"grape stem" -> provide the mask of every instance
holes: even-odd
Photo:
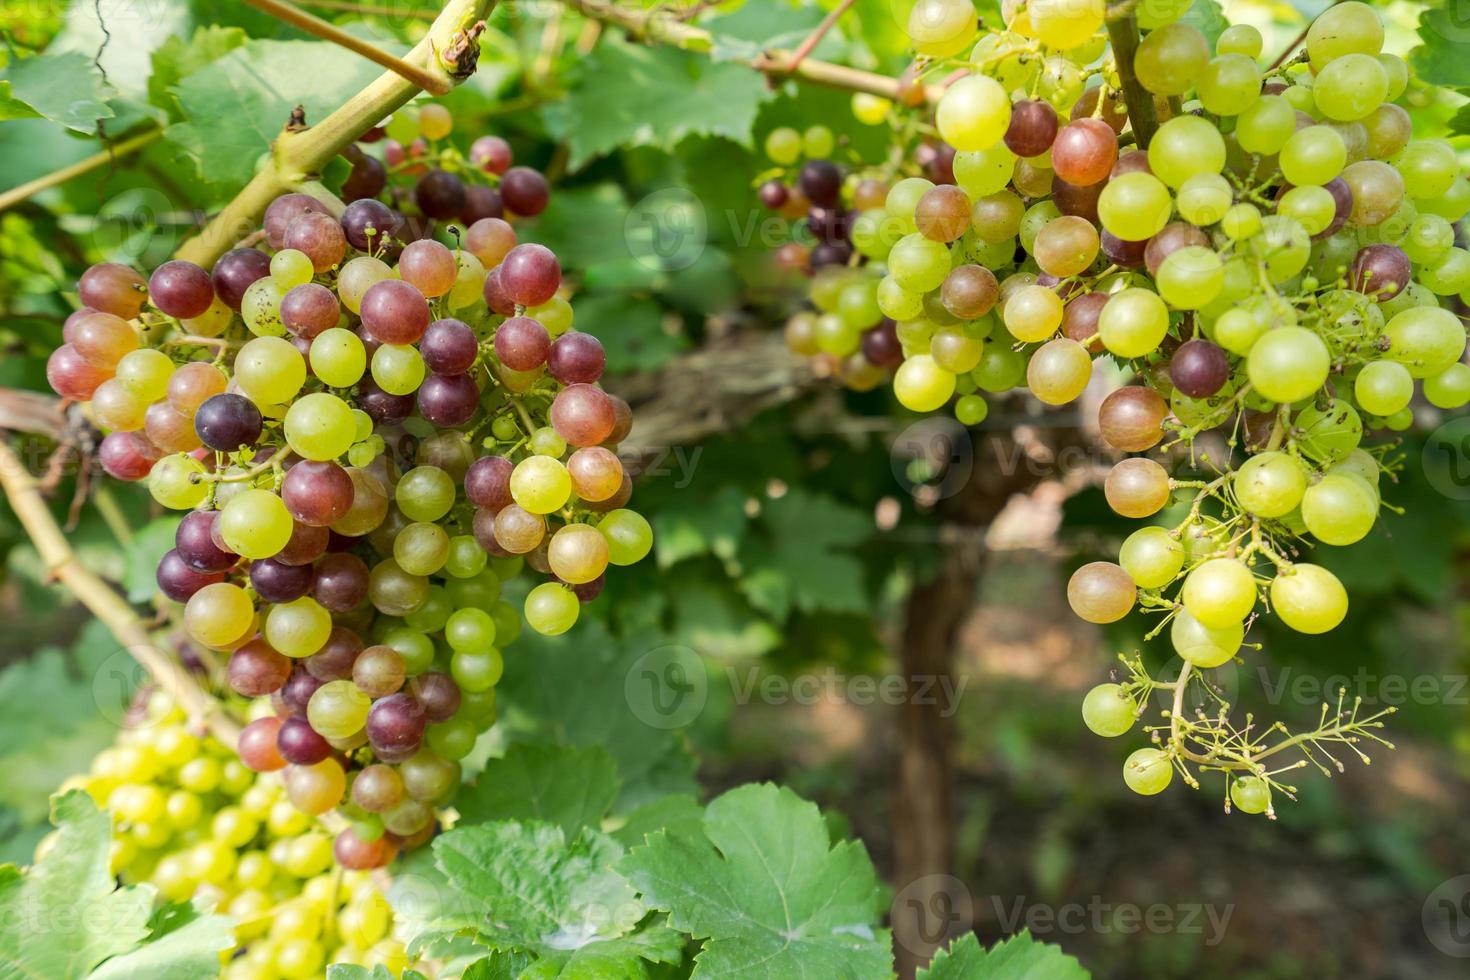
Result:
[[[36,548],[49,575],[60,582],[105,625],[121,645],[146,669],[156,684],[180,706],[195,727],[206,728],[220,741],[233,747],[241,731],[239,724],[225,713],[222,703],[209,695],[191,674],[154,644],[137,612],[112,588],[81,564],[40,493],[40,482],[26,469],[9,443],[0,440],[0,484],[11,507]]]
[[[794,73],[805,59],[837,22],[853,5],[856,0],[842,0],[839,4],[831,10],[803,41],[801,45],[792,53],[790,61],[786,69],[787,73]]]
[[[155,128],[118,143],[113,144],[93,155],[13,188],[0,194],[0,211],[5,210],[41,192],[99,168],[113,163],[119,159],[137,152],[156,141],[163,135],[163,129]]]
[[[349,50],[395,73],[416,86],[436,95],[446,94],[453,87],[442,76],[394,56],[324,20],[281,0],[243,0],[247,5],[253,7],[305,32]]]
[[[247,233],[258,228],[267,206],[280,195],[299,190],[317,180],[324,167],[358,137],[409,102],[420,90],[420,86],[389,70],[313,127],[284,129],[273,144],[270,162],[195,236],[184,243],[175,256],[208,268]],[[449,0],[419,43],[400,60],[422,68],[450,88],[472,75],[479,52],[475,39],[497,0]]]
[[[231,474],[218,472],[210,473],[196,473],[191,476],[191,482],[205,482],[224,483],[247,482],[264,473],[277,467],[290,452],[289,446],[283,445],[268,458],[238,473]]]
[[[1146,149],[1159,126],[1152,94],[1143,88],[1134,70],[1134,62],[1140,39],[1137,21],[1131,9],[1119,17],[1109,17],[1106,24],[1113,50],[1114,61],[1117,68],[1128,115],[1139,149]]]

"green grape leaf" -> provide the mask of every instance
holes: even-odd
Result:
[[[666,829],[676,836],[697,836],[701,831],[704,810],[694,797],[686,794],[672,794],[651,802],[631,812],[624,824],[611,834],[628,848],[644,844],[647,835]]]
[[[691,977],[751,976],[792,978],[875,977],[890,975],[893,968],[889,933],[877,926],[886,906],[885,893],[863,846],[853,841],[832,845],[818,808],[790,791],[770,784],[752,784],[729,791],[707,805],[702,836],[681,836],[663,830],[649,837],[646,845],[632,849],[620,866],[650,905],[669,913],[671,925],[705,941]]]
[[[517,640],[506,660],[505,674],[497,688],[503,709],[501,722],[512,732],[544,734],[566,745],[599,745],[615,759],[622,785],[613,810],[622,813],[666,794],[695,792],[694,761],[675,731],[649,722],[645,702],[627,697],[629,683],[636,683],[640,659],[666,645],[668,639],[646,634],[635,637],[614,637],[601,619],[586,617],[576,628],[559,637],[544,637],[528,631]]]
[[[255,40],[233,50],[187,76],[187,83],[171,87],[186,120],[169,127],[166,138],[195,163],[200,180],[220,192],[244,185],[255,172],[257,161],[284,127],[294,106],[303,105],[308,122],[318,121],[377,76],[382,70],[350,51],[318,42]],[[228,126],[218,125],[221,119],[231,120]]]
[[[148,95],[150,103],[167,110],[174,119],[182,116],[183,111],[175,94],[171,90],[191,75],[246,44],[249,38],[239,27],[200,26],[188,41],[178,36],[171,36],[152,53],[152,72],[148,80]]]
[[[74,51],[21,57],[13,55],[10,64],[0,71],[0,120],[44,118],[78,132],[91,133],[96,132],[98,120],[114,119],[114,112],[105,102],[113,94],[88,56]]]
[[[533,820],[554,823],[570,836],[585,827],[597,828],[613,803],[619,788],[616,763],[606,750],[596,744],[583,747],[556,746],[514,742],[502,757],[490,760],[473,785],[462,790],[455,803],[463,825],[502,820]]]
[[[781,630],[753,612],[748,603],[730,589],[727,579],[704,575],[685,579],[671,598],[673,618],[672,631],[676,641],[717,660],[726,661],[757,657],[780,647],[784,641]]]
[[[332,964],[327,969],[327,980],[427,980],[424,974],[417,970],[409,968],[403,971],[400,978],[395,978],[391,971],[381,964],[377,965],[370,969],[357,964]],[[465,973],[465,979],[469,980],[471,974]]]
[[[795,6],[774,4],[746,4],[727,14],[702,22],[702,26],[710,31],[713,42],[709,55],[714,61],[749,60],[771,49],[790,49],[798,47],[825,16],[825,12],[818,4]],[[813,58],[830,61],[846,60],[846,47],[839,30],[831,30],[824,36],[810,54]]]
[[[132,542],[126,552],[127,566],[124,583],[129,600],[138,603],[149,601],[157,593],[156,571],[160,560],[174,546],[177,529],[181,519],[177,517],[162,517],[149,522],[137,531]]]
[[[672,150],[684,137],[695,134],[722,135],[742,145],[750,145],[752,127],[759,104],[771,97],[760,75],[739,64],[712,63],[708,58],[665,47],[641,46],[607,38],[577,64],[567,96],[544,107],[543,116],[549,130],[569,145],[569,165],[574,170],[621,147],[652,146]]]
[[[219,952],[233,945],[227,918],[201,915],[171,929],[150,918],[155,890],[150,886],[118,888],[108,869],[112,835],[112,818],[80,790],[53,797],[52,821],[58,826],[58,839],[41,860],[23,874],[10,865],[0,870],[0,918],[8,927],[0,932],[0,965],[5,975],[65,980],[90,976],[111,980],[140,976],[177,980],[217,974]]]
[[[783,621],[794,608],[809,612],[822,610],[860,612],[870,607],[859,559],[847,550],[873,534],[873,522],[859,511],[830,498],[792,487],[784,496],[763,501],[760,523],[765,534],[748,534],[740,552],[745,571],[740,581],[741,590],[757,608]]]
[[[576,326],[594,334],[603,342],[607,355],[606,371],[610,374],[654,370],[664,365],[689,345],[687,338],[668,333],[663,327],[663,312],[653,300],[624,293],[593,293],[577,298]]]
[[[1230,25],[1218,0],[1194,0],[1193,4],[1180,19],[1181,23],[1189,24],[1199,30],[1205,37],[1212,51],[1219,37]]]
[[[979,980],[984,977],[999,980],[1086,980],[1091,975],[1076,959],[1066,954],[1057,946],[1038,942],[1025,931],[984,950],[974,933],[966,934],[935,954],[929,966],[918,971],[918,980]]]
[[[1421,15],[1418,31],[1423,43],[1410,52],[1409,59],[1412,74],[1425,84],[1459,88],[1470,88],[1470,60],[1465,57],[1466,46],[1470,39],[1470,28],[1466,24],[1463,11],[1453,4],[1425,9]]]
[[[659,567],[665,569],[686,559],[711,553],[725,563],[734,560],[748,523],[745,509],[747,497],[735,487],[723,486],[712,495],[677,494],[652,516],[656,560]]]

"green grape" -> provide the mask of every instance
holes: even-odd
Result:
[[[1436,407],[1447,410],[1459,408],[1470,402],[1470,366],[1463,363],[1455,363],[1440,374],[1424,379],[1423,388],[1426,399]]]
[[[1327,474],[1305,492],[1301,507],[1301,515],[1307,529],[1319,540],[1327,544],[1342,546],[1361,540],[1371,530],[1376,518],[1379,503],[1373,489],[1360,479],[1352,476],[1337,474]]]
[[[241,315],[250,331],[259,336],[281,337],[287,332],[280,318],[280,304],[286,290],[272,276],[265,276],[252,283],[245,291],[241,301]]]
[[[956,154],[953,164],[954,175],[957,183],[973,201],[1004,191],[1013,175],[1017,159],[1014,153],[1001,142],[987,149]]]
[[[565,632],[574,625],[578,616],[580,603],[575,594],[566,586],[553,582],[546,582],[532,589],[525,600],[524,613],[526,622],[541,635],[558,635]]]
[[[1196,81],[1198,97],[1206,110],[1218,116],[1238,116],[1259,98],[1261,83],[1260,71],[1253,55],[1227,53],[1218,56],[1207,64],[1203,73]]]
[[[1086,44],[1101,28],[1105,12],[1105,0],[1030,0],[1026,9],[1035,35],[1048,47],[1059,50],[1071,50]]]
[[[531,456],[518,463],[512,473],[510,484],[511,493],[515,503],[531,514],[550,514],[566,504],[571,494],[571,479],[565,467],[559,460],[545,456]]]
[[[1319,389],[1326,382],[1331,365],[1331,356],[1326,346],[1314,332],[1300,327],[1280,327],[1268,331],[1251,346],[1247,361],[1247,372],[1251,383],[1263,397],[1279,403],[1291,403],[1307,397]]]
[[[1192,7],[1192,0],[1150,0],[1150,2],[1139,5],[1136,9],[1139,26],[1147,30],[1152,30],[1179,20]]]
[[[416,391],[424,379],[426,371],[423,360],[416,348],[411,345],[382,344],[374,353],[371,362],[371,371],[373,379],[384,391],[394,395],[405,395]]]
[[[1334,59],[1353,53],[1377,54],[1383,48],[1384,30],[1378,14],[1371,6],[1358,0],[1350,0],[1329,7],[1309,27],[1305,42],[1313,70],[1320,72]]]
[[[888,259],[889,274],[903,287],[921,294],[937,288],[941,285],[952,267],[948,246],[917,233],[905,235],[893,248]]]
[[[1212,250],[1203,246],[1185,246],[1168,255],[1158,268],[1155,283],[1162,298],[1175,309],[1198,309],[1210,303],[1220,294],[1224,284],[1224,269],[1220,257]]]
[[[1234,133],[1242,149],[1249,153],[1265,156],[1273,156],[1279,153],[1296,130],[1297,117],[1295,109],[1287,99],[1280,95],[1263,95],[1239,115]]]
[[[1422,213],[1434,214],[1453,222],[1458,221],[1470,212],[1470,180],[1457,180],[1446,193],[1435,198],[1421,199],[1417,205]]]
[[[528,440],[527,446],[533,453],[555,457],[559,457],[566,453],[567,445],[565,441],[552,426],[544,426],[535,430]]]
[[[313,729],[326,739],[343,739],[351,737],[364,728],[371,701],[351,680],[342,679],[329,681],[314,692],[308,704],[307,717]]]
[[[1460,359],[1466,344],[1465,328],[1451,311],[1436,306],[1420,306],[1397,313],[1386,324],[1382,335],[1390,344],[1385,356],[1403,364],[1414,378],[1422,379],[1441,374]]]
[[[878,260],[885,258],[892,247],[903,235],[898,222],[888,216],[884,209],[873,209],[860,212],[854,221],[851,232],[852,243],[858,252],[868,258]]]
[[[174,365],[170,358],[161,351],[149,348],[140,348],[122,356],[116,367],[115,379],[128,393],[145,404],[161,400],[166,396],[168,383],[174,371]]]
[[[1259,233],[1263,227],[1261,213],[1256,206],[1246,203],[1234,204],[1227,209],[1220,221],[1221,230],[1230,238],[1235,241],[1247,240]]]
[[[444,628],[455,608],[455,601],[450,596],[447,588],[437,585],[429,585],[423,603],[403,617],[404,622],[415,631],[426,634],[437,632]],[[402,531],[395,540],[394,560],[399,562],[404,571],[411,575],[420,575],[418,571],[403,565],[397,544],[403,537]],[[406,556],[412,561],[415,555],[409,552]],[[410,527],[421,526],[436,527],[435,525],[410,525]],[[432,564],[425,561],[424,566]]]
[[[1201,117],[1186,115],[1168,120],[1160,126],[1148,148],[1149,169],[1170,188],[1180,188],[1188,178],[1200,173],[1220,173],[1225,166],[1226,152],[1224,139],[1214,125]]]
[[[956,382],[955,375],[939,367],[931,355],[921,354],[904,360],[895,373],[893,384],[895,395],[903,406],[915,412],[931,412],[944,405],[954,393]]]
[[[201,479],[205,472],[203,463],[183,452],[163,457],[153,464],[148,477],[149,492],[160,505],[176,510],[189,510],[201,504],[208,494],[209,485]]]
[[[243,557],[255,560],[269,558],[279,553],[290,540],[294,527],[294,521],[280,497],[271,491],[251,488],[241,491],[230,499],[219,512],[218,529],[220,537],[231,550]]]
[[[361,339],[352,331],[339,327],[331,327],[313,339],[309,352],[309,360],[312,372],[327,385],[334,388],[346,388],[356,384],[361,378],[366,368],[366,351]]]
[[[1436,198],[1450,190],[1460,175],[1459,161],[1454,151],[1448,144],[1440,141],[1425,140],[1410,142],[1392,162],[1404,178],[1406,194],[1412,198]]]
[[[445,638],[453,651],[464,652],[487,649],[493,646],[496,637],[495,624],[489,613],[480,608],[460,608],[450,616],[445,628]]]
[[[1217,558],[1208,560],[1196,567],[1186,576],[1182,593],[1185,609],[1203,625],[1216,629],[1223,629],[1239,623],[1249,614],[1256,601],[1256,585],[1252,573],[1242,562],[1229,558]]]
[[[1354,395],[1359,405],[1372,415],[1389,416],[1406,407],[1412,399],[1414,391],[1413,378],[1407,367],[1395,361],[1380,360],[1369,363],[1360,371],[1354,383]]]
[[[837,314],[851,326],[859,330],[866,329],[875,325],[882,319],[882,312],[877,303],[877,282],[871,279],[865,278],[853,282],[844,287],[839,296]]]
[[[257,337],[246,342],[237,353],[234,368],[234,379],[241,391],[259,405],[288,404],[300,390],[306,379],[306,363],[298,350],[288,341],[280,337]]]
[[[1350,121],[1364,118],[1385,101],[1390,86],[1386,71],[1373,54],[1351,53],[1335,59],[1323,67],[1313,82],[1312,89],[1316,107],[1327,118],[1340,121]]]
[[[1271,606],[1276,615],[1289,627],[1301,633],[1316,634],[1328,632],[1341,623],[1348,609],[1348,596],[1341,582],[1330,571],[1315,564],[1296,563],[1287,568],[1279,570],[1270,587]]]
[[[955,416],[960,423],[966,426],[972,426],[980,424],[989,414],[989,405],[983,397],[977,394],[968,394],[958,399],[955,406]]]
[[[1454,245],[1454,227],[1446,218],[1435,214],[1420,214],[1411,222],[1407,232],[1399,246],[1412,263],[1421,266],[1432,266],[1442,260]],[[121,377],[121,363],[118,371]]]
[[[1141,748],[1132,753],[1125,762],[1123,773],[1125,784],[1135,793],[1145,796],[1157,795],[1167,788],[1173,777],[1173,770],[1171,761],[1165,752],[1154,748]]]
[[[892,109],[893,103],[888,99],[865,92],[855,92],[851,100],[851,106],[854,117],[865,125],[876,126],[886,121]]]
[[[826,126],[818,124],[807,128],[802,137],[802,148],[805,156],[809,159],[824,159],[830,156],[835,148],[835,137],[831,129]]]
[[[1452,296],[1470,289],[1470,252],[1457,247],[1451,247],[1438,262],[1431,266],[1420,270],[1419,277],[1421,283],[1437,296]]]
[[[1004,135],[1010,122],[1011,104],[1006,92],[997,81],[985,75],[968,75],[951,84],[941,97],[935,113],[935,122],[941,137],[958,151],[984,150],[998,143]]]
[[[1139,45],[1134,60],[1134,69],[1140,84],[1155,95],[1178,96],[1192,88],[1205,72],[1210,58],[1208,43],[1199,30],[1190,25],[1176,23],[1163,26],[1150,32]]]
[[[462,249],[456,255],[456,277],[447,298],[449,309],[457,311],[483,301],[483,288],[486,277],[485,267],[481,260],[474,254]],[[547,320],[541,320],[543,324],[554,337],[558,335]]]
[[[1150,526],[1134,531],[1124,542],[1119,553],[1119,563],[1140,589],[1159,589],[1171,583],[1182,569],[1186,557],[1181,543],[1165,528]]]
[[[898,322],[911,320],[919,316],[923,311],[923,298],[922,294],[907,290],[891,276],[886,276],[879,282],[876,296],[879,308],[884,315]]]
[[[1067,57],[1060,55],[1051,55],[1044,60],[1035,86],[1037,94],[1060,112],[1068,109],[1078,101],[1085,89],[1085,77],[1080,67]]]
[[[1273,284],[1283,283],[1299,274],[1305,267],[1311,256],[1311,245],[1310,236],[1298,221],[1286,215],[1278,214],[1264,217],[1262,232],[1249,241],[1251,254],[1265,262],[1267,275]]]
[[[1204,227],[1220,222],[1232,205],[1233,193],[1228,181],[1219,174],[1194,174],[1179,188],[1177,204],[1180,215],[1187,221],[1199,227]]]
[[[1323,185],[1342,173],[1347,162],[1347,149],[1341,136],[1332,128],[1321,124],[1298,130],[1289,137],[1279,154],[1279,163],[1282,174],[1294,185]]]
[[[1081,395],[1091,377],[1092,361],[1085,347],[1076,341],[1064,338],[1057,338],[1044,344],[1032,354],[1027,371],[1028,386],[1037,399],[1049,405],[1067,404]]]
[[[270,276],[276,283],[282,294],[294,287],[311,281],[315,270],[310,258],[302,251],[290,248],[283,248],[274,255],[270,262]]]
[[[1216,51],[1218,55],[1237,54],[1253,59],[1258,58],[1262,52],[1264,41],[1260,31],[1252,26],[1243,24],[1229,26],[1220,34],[1216,41]]]
[[[453,678],[462,690],[476,693],[489,690],[497,684],[503,673],[503,657],[500,650],[491,647],[480,650],[455,652],[450,659],[450,671]]]
[[[331,614],[311,597],[305,596],[292,601],[272,606],[266,617],[264,634],[269,645],[286,657],[303,658],[316,653],[326,643],[332,628]]]
[[[1007,331],[1018,340],[1028,343],[1042,341],[1051,337],[1060,325],[1064,316],[1064,306],[1062,300],[1053,289],[1033,283],[1019,288],[1005,304],[1002,319]]]
[[[1271,805],[1271,795],[1269,786],[1265,780],[1256,776],[1243,776],[1236,779],[1230,786],[1230,798],[1235,807],[1245,814],[1259,814],[1267,811]]]
[[[967,373],[975,368],[979,362],[985,345],[983,340],[972,337],[962,328],[957,326],[940,328],[931,339],[930,353],[939,367],[957,375]]]
[[[608,563],[620,566],[630,565],[639,561],[650,552],[653,541],[652,530],[646,519],[636,512],[625,509],[618,509],[606,513],[596,528],[608,542]]]
[[[1300,503],[1307,486],[1306,473],[1301,464],[1288,454],[1278,451],[1268,451],[1252,456],[1238,469],[1233,478],[1233,486],[1238,502],[1249,512],[1262,518],[1279,518],[1291,513]]]
[[[473,721],[465,717],[455,717],[445,722],[429,726],[426,732],[426,740],[431,751],[436,755],[446,760],[457,761],[463,759],[473,750],[478,735]]]
[[[1099,337],[1106,348],[1114,355],[1125,358],[1142,357],[1156,350],[1168,332],[1168,311],[1163,301],[1156,294],[1139,287],[1130,287],[1113,294],[1104,306],[1099,317],[1098,326]]]
[[[425,522],[415,522],[402,529],[394,539],[392,555],[402,569],[412,575],[426,576],[435,574],[442,568],[448,553],[448,535],[439,525]]]
[[[382,644],[390,647],[401,656],[406,676],[415,676],[429,669],[433,664],[435,653],[434,643],[429,637],[406,626],[399,626],[386,631],[379,639]]]
[[[905,234],[914,234],[917,229],[914,217],[919,200],[936,186],[930,181],[921,177],[909,177],[895,183],[887,195],[884,208],[889,217],[893,219]]]
[[[1321,462],[1332,462],[1345,457],[1359,446],[1364,431],[1357,410],[1344,400],[1333,399],[1321,405],[1313,404],[1302,410],[1295,419],[1295,437],[1298,449],[1308,458]]]
[[[789,127],[778,127],[768,134],[764,142],[764,149],[768,157],[774,162],[783,166],[790,166],[800,159],[802,151],[802,138],[798,131]]]
[[[411,521],[435,522],[448,513],[455,501],[456,489],[454,481],[446,471],[438,467],[426,465],[415,467],[404,474],[395,487],[394,499],[399,508]]]
[[[1098,685],[1090,690],[1084,698],[1082,705],[1082,715],[1085,724],[1093,733],[1103,737],[1115,737],[1123,735],[1133,727],[1137,717],[1137,706],[1119,684],[1106,683]]]
[[[1177,612],[1170,626],[1170,643],[1180,657],[1198,668],[1207,669],[1218,667],[1232,659],[1239,650],[1244,638],[1244,625],[1240,622],[1229,623],[1216,629],[1202,624],[1186,607]]]
[[[1028,208],[1024,214],[1018,231],[1021,244],[1027,252],[1033,252],[1036,240],[1041,230],[1061,215],[1060,209],[1052,200],[1040,201]]]
[[[978,364],[971,375],[981,390],[996,393],[1008,391],[1018,386],[1025,377],[1026,367],[1025,355],[1000,344],[987,345]]]
[[[357,438],[357,424],[351,408],[342,399],[330,393],[318,392],[303,396],[288,408],[284,421],[285,438],[292,450],[305,459],[318,461],[335,459],[345,453]]]

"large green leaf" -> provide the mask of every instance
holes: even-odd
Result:
[[[859,510],[793,486],[784,496],[764,501],[761,519],[765,535],[747,535],[740,551],[746,570],[739,586],[754,605],[783,621],[793,608],[805,611],[863,611],[869,607],[859,560],[848,550],[874,533],[873,522]]]
[[[198,28],[189,40],[176,36],[169,37],[152,55],[152,72],[148,80],[148,96],[151,103],[167,110],[175,117],[183,115],[177,97],[171,90],[186,78],[247,43],[248,37],[243,30],[210,25]]]
[[[634,848],[620,866],[650,905],[668,912],[672,925],[706,941],[691,976],[830,980],[843,977],[874,978],[891,975],[892,957],[888,932],[877,926],[887,901],[863,845],[851,841],[832,845],[818,808],[784,788],[762,784],[742,786],[717,798],[707,806],[702,836],[685,836],[663,831],[650,836],[645,846]]]
[[[1470,58],[1466,58],[1466,47],[1470,40],[1470,25],[1466,21],[1463,9],[1454,4],[1424,10],[1420,19],[1419,34],[1424,44],[1410,52],[1410,63],[1416,78],[1427,84],[1458,88],[1470,88]]]
[[[1059,947],[1037,942],[1025,931],[984,950],[974,933],[967,934],[936,953],[928,967],[917,972],[918,980],[981,980],[986,977],[995,980],[1086,980],[1090,975],[1076,959],[1063,953]]]
[[[187,76],[187,83],[172,87],[186,121],[170,126],[166,137],[195,162],[200,179],[220,191],[232,190],[249,181],[259,159],[283,128],[294,106],[303,105],[308,123],[318,121],[382,72],[374,64],[344,49],[318,42],[294,41],[251,41]]]
[[[463,789],[455,802],[464,824],[515,819],[536,820],[555,824],[570,836],[586,826],[596,829],[611,806],[619,787],[616,763],[601,746],[574,747],[513,743],[503,757],[490,760],[471,787]]]
[[[573,170],[620,147],[652,145],[670,150],[689,134],[721,135],[748,147],[758,106],[771,96],[760,75],[741,65],[711,62],[708,58],[665,47],[639,46],[606,37],[593,53],[582,60],[566,98],[546,105],[544,112],[548,127],[568,144]]]
[[[98,120],[112,119],[115,113],[105,102],[110,94],[92,60],[80,52],[62,52],[14,58],[0,73],[0,120],[42,117],[80,132],[90,133],[96,130]]]

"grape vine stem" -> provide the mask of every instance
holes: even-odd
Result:
[[[0,211],[8,209],[43,191],[62,184],[139,151],[162,137],[163,129],[155,128],[117,143],[81,160],[8,190],[0,194]]]
[[[1137,19],[1130,10],[1125,15],[1109,19],[1106,26],[1112,45],[1113,53],[1129,118],[1138,149],[1146,149],[1158,127],[1157,114],[1152,94],[1142,87],[1134,70],[1134,62],[1140,39]]]
[[[220,741],[232,746],[237,742],[241,727],[207,691],[181,665],[154,644],[137,612],[111,587],[81,564],[42,496],[39,482],[27,469],[8,443],[0,440],[0,485],[15,515],[34,544],[48,573],[62,584],[106,626],[121,645],[147,670],[156,684],[178,703],[193,724],[206,728]]]
[[[278,196],[297,190],[316,180],[325,166],[360,135],[409,102],[420,90],[420,86],[389,70],[317,124],[298,130],[285,129],[275,140],[268,164],[194,237],[184,243],[175,256],[208,267],[246,235],[258,228],[267,206]],[[450,88],[472,74],[477,56],[476,27],[494,8],[496,0],[449,0],[419,42],[400,60],[420,67]],[[447,53],[462,50],[456,61]]]
[[[437,95],[445,94],[453,87],[444,77],[416,64],[401,59],[345,31],[333,24],[281,0],[243,0],[246,4],[317,37],[335,44],[363,57],[394,73],[418,87]]]

